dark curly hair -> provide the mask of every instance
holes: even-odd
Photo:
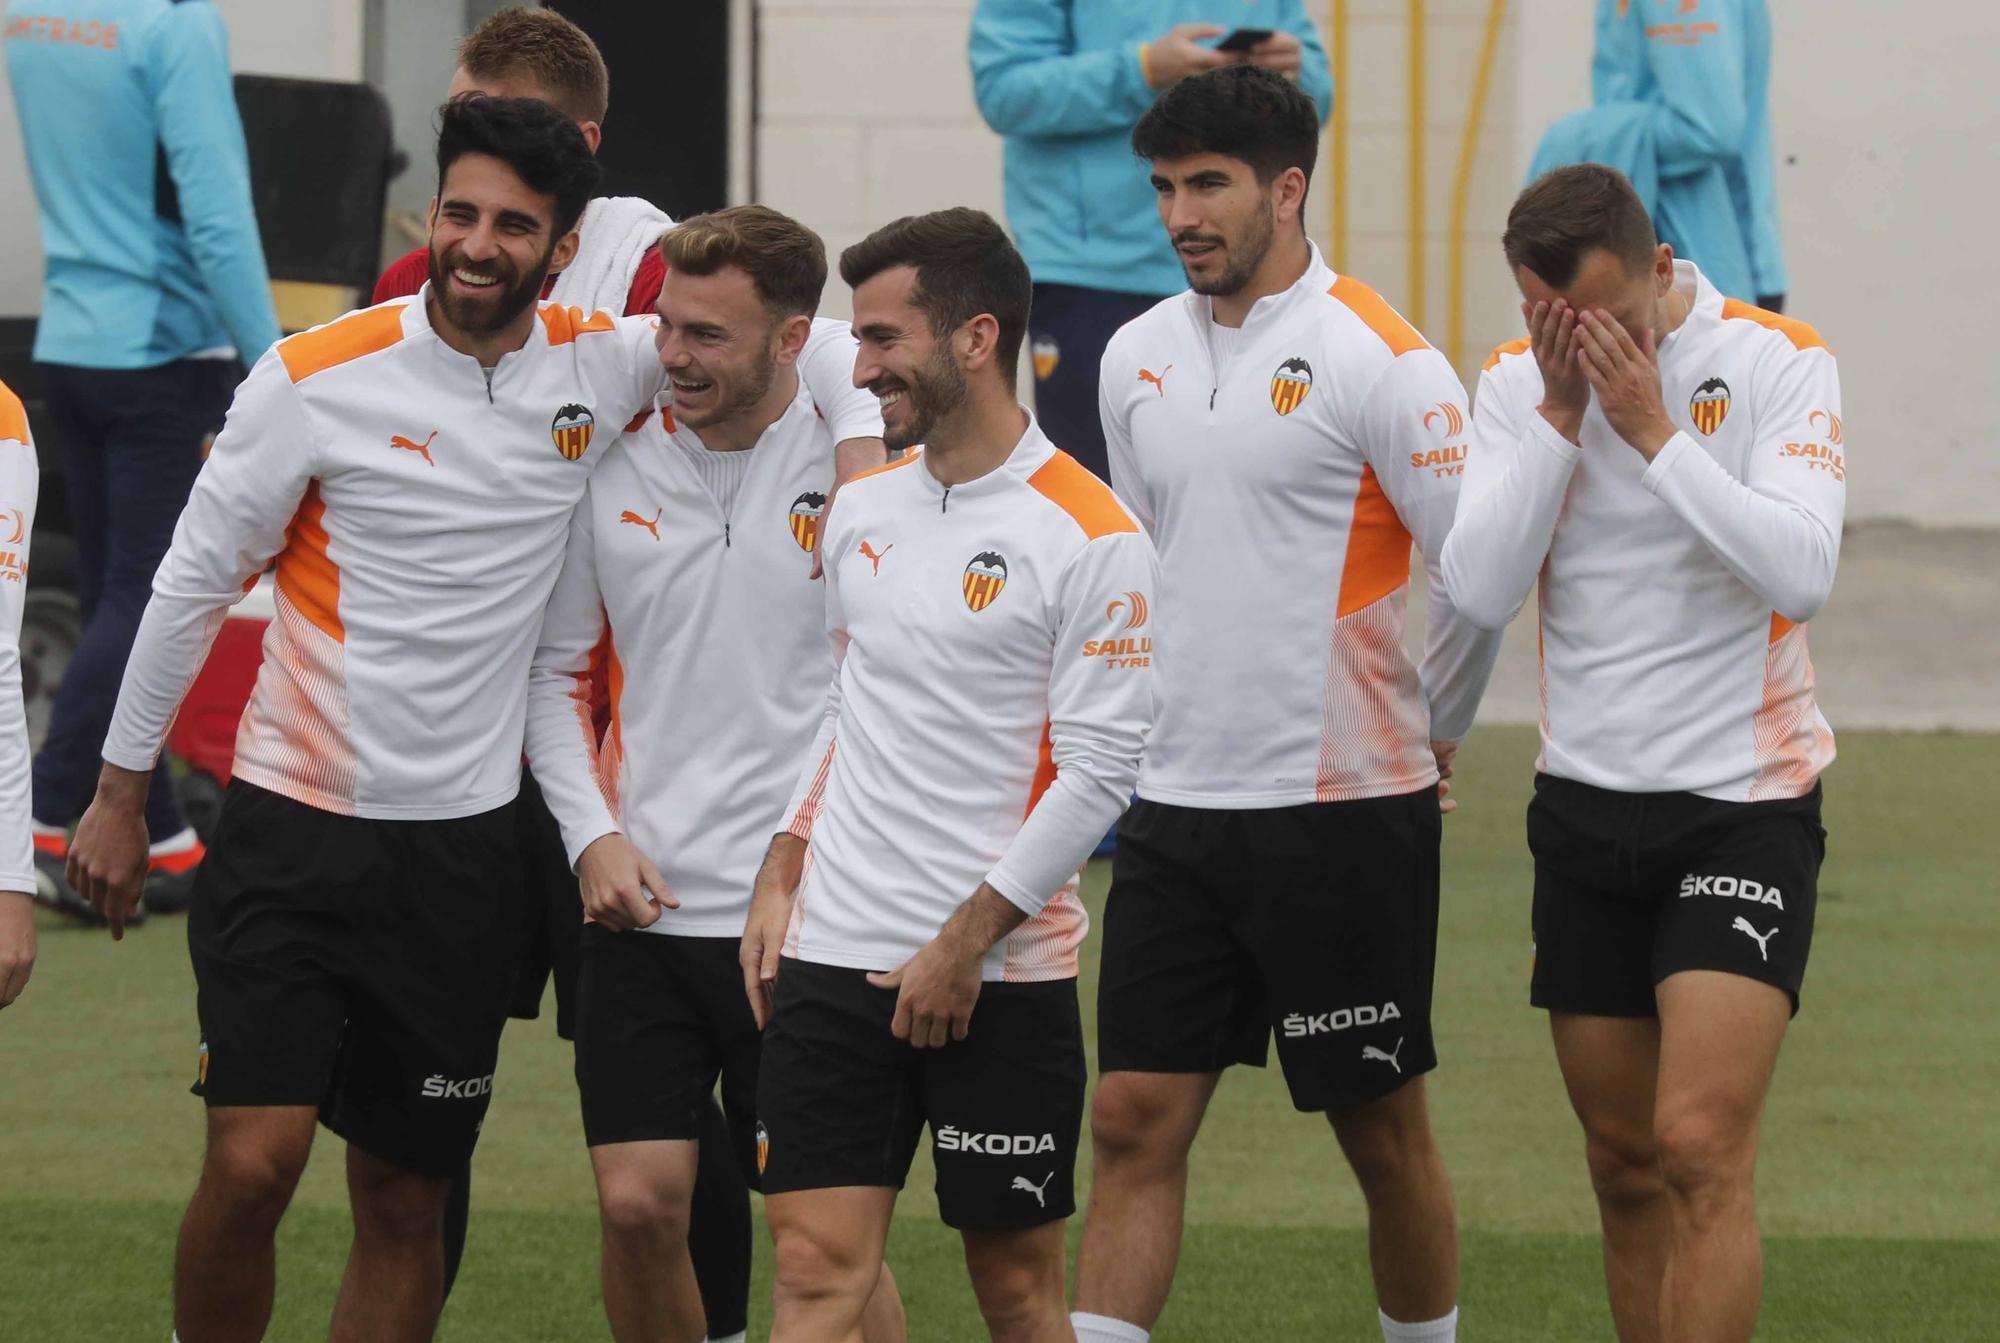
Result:
[[[1318,153],[1319,119],[1312,99],[1291,82],[1275,72],[1243,63],[1214,68],[1180,80],[1162,93],[1135,126],[1130,142],[1136,156],[1149,160],[1180,158],[1210,152],[1248,163],[1265,186],[1290,167],[1300,168],[1309,186]]]
[[[572,230],[601,182],[601,169],[577,125],[555,106],[538,100],[467,95],[452,100],[440,107],[437,149],[438,193],[442,197],[445,176],[451,164],[466,154],[485,154],[507,163],[530,189],[554,199],[555,217],[551,241]]]

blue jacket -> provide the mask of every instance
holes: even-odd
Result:
[[[251,199],[246,147],[234,98],[225,25],[209,0],[36,0],[11,5],[3,24],[6,56],[32,180],[39,202],[46,279],[34,356],[40,361],[117,369],[154,366],[192,354],[231,346],[250,365],[280,336]]]
[[[1160,224],[1147,168],[1130,150],[1130,131],[1157,96],[1142,74],[1139,49],[1181,23],[1205,22],[1291,32],[1303,43],[1300,86],[1314,101],[1324,122],[1334,95],[1326,57],[1302,0],[979,0],[970,31],[970,59],[978,107],[992,129],[1005,137],[1005,196],[1009,225],[1036,281],[1165,296],[1186,288],[1185,276]]]
[[[1559,121],[1539,146],[1530,176],[1567,163],[1595,160],[1618,168],[1634,181],[1663,241],[1697,265],[1724,294],[1746,300],[1787,292],[1788,283],[1778,225],[1769,109],[1770,25],[1763,0],[1597,0],[1592,108]]]

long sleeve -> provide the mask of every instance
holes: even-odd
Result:
[[[239,387],[224,427],[198,477],[153,582],[153,594],[139,625],[102,755],[113,765],[136,771],[151,770],[179,705],[202,665],[208,647],[227,612],[280,549],[315,472],[312,429],[282,360],[275,351],[266,354]]]
[[[1137,460],[1125,414],[1125,399],[1113,392],[1109,377],[1112,360],[1101,360],[1099,387],[1099,410],[1113,489],[1151,535],[1156,525],[1155,511],[1137,464]]]
[[[1454,523],[1441,552],[1441,572],[1458,612],[1483,629],[1500,630],[1513,619],[1533,587],[1549,549],[1568,488],[1581,452],[1537,412],[1529,413],[1524,424],[1517,419],[1495,369],[1483,374]]]
[[[1336,94],[1329,60],[1308,7],[1300,0],[1285,0],[1280,27],[1300,39],[1302,46],[1302,62],[1298,80],[1299,86],[1314,102],[1320,122],[1324,124],[1329,119]]]
[[[976,102],[987,124],[999,135],[1037,137],[1090,135],[1130,128],[1150,106],[1156,92],[1147,84],[1138,42],[1083,53],[1072,50],[1070,0],[980,0],[971,27],[969,54]]]
[[[1059,620],[1049,681],[1048,753],[1056,775],[985,880],[1031,918],[1074,876],[1130,799],[1137,778],[1141,752],[1154,715],[1150,658],[1137,652],[1122,667],[1085,653],[1089,644],[1121,637],[1123,607],[1106,608],[1118,594],[1158,592],[1158,568],[1152,545],[1142,531],[1110,533],[1088,542],[1069,563],[1058,585]]]
[[[622,829],[615,806],[617,780],[604,775],[592,713],[594,653],[607,627],[597,573],[591,497],[587,491],[572,518],[563,564],[544,617],[540,641],[530,669],[525,752],[549,808],[558,823],[571,867],[595,839]]]
[[[845,323],[830,319],[816,319],[798,361],[799,376],[828,425],[837,444],[854,438],[882,438],[883,428],[878,397],[853,383],[858,345]]]
[[[833,663],[821,725],[804,760],[803,769],[783,814],[786,830],[798,838],[809,841],[823,802],[836,742],[842,702],[842,678],[849,639],[846,618],[839,599],[838,559],[850,549],[852,538],[843,533],[837,541],[831,526],[821,538],[826,559],[823,575],[827,635],[831,646]]]
[[[1750,121],[1745,74],[1745,21],[1740,0],[1701,0],[1692,13],[1679,14],[1673,23],[1656,25],[1661,31],[1649,31],[1644,41],[1645,58],[1660,99],[1652,118],[1661,177],[1668,178],[1692,174],[1740,155]]]
[[[1396,356],[1363,401],[1356,430],[1366,456],[1388,500],[1423,555],[1429,586],[1425,652],[1418,672],[1431,715],[1430,737],[1455,742],[1468,732],[1498,654],[1500,633],[1480,628],[1459,612],[1441,565],[1441,553],[1456,512],[1460,481],[1451,461],[1428,464],[1436,452],[1452,449],[1454,416],[1463,434],[1464,390],[1443,355],[1428,347]]]
[[[0,386],[0,891],[32,893],[36,890],[30,833],[30,747],[22,689],[20,640],[30,543],[37,503],[38,467],[21,404],[4,386]]]
[[[1839,381],[1834,357],[1822,344],[1795,349],[1774,344],[1760,368],[1754,400],[1755,440],[1742,481],[1731,475],[1686,432],[1677,433],[1646,470],[1641,482],[1700,536],[1724,564],[1786,620],[1801,624],[1817,613],[1830,594],[1840,547],[1845,501],[1845,469]]]
[[[254,364],[280,335],[251,195],[247,149],[231,81],[226,30],[213,5],[173,5],[148,32],[148,70],[157,126],[179,203],[183,228],[204,284],[245,365]]]

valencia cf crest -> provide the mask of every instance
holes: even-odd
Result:
[[[1056,341],[1048,337],[1042,337],[1034,340],[1031,345],[1032,362],[1036,379],[1045,382],[1053,373],[1060,362],[1060,350]]]
[[[760,1119],[755,1126],[755,1136],[758,1174],[763,1174],[766,1168],[768,1160],[769,1138],[768,1131]]]
[[[1304,359],[1295,357],[1285,360],[1273,374],[1270,386],[1271,402],[1275,411],[1281,416],[1288,415],[1304,401],[1312,388],[1313,376],[1310,364]]]
[[[967,605],[974,612],[982,611],[1001,595],[1007,579],[1007,565],[1003,556],[993,551],[979,553],[967,566],[963,578],[963,595]]]
[[[561,407],[551,424],[551,438],[565,460],[576,461],[585,453],[591,441],[594,430],[594,418],[589,408],[571,402]]]
[[[818,492],[801,493],[790,508],[790,527],[793,538],[801,549],[811,553],[817,542],[818,529],[826,501],[825,495]]]
[[[1729,410],[1731,395],[1728,385],[1720,377],[1712,377],[1700,384],[1690,401],[1690,416],[1696,428],[1706,435],[1713,435],[1722,424]]]

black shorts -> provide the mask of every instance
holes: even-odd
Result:
[[[758,1138],[766,1153],[762,1189],[768,1194],[847,1186],[902,1188],[925,1123],[930,1125],[941,1220],[959,1230],[1019,1230],[1065,1219],[1075,1211],[1073,1180],[1085,1095],[1085,1060],[1075,980],[983,984],[965,1040],[919,1050],[890,1034],[898,993],[868,985],[864,972],[786,958],[777,976],[774,1017],[766,1033],[758,1097]]]
[[[761,1038],[746,996],[738,959],[740,939],[666,935],[640,931],[616,932],[593,923],[583,927],[580,944],[575,1059],[586,1140],[590,1146],[635,1141],[697,1139],[719,1076],[728,1124],[738,1160],[752,1188],[757,1186],[755,1123]]]
[[[1813,931],[1817,877],[1825,849],[1820,786],[1798,798],[1751,802],[1720,801],[1689,793],[1623,794],[1547,775],[1538,775],[1527,818],[1528,839],[1535,861],[1532,925],[1535,949],[1530,1002],[1550,1011],[1617,1017],[1654,1017],[1656,985],[1675,972],[1721,970],[1769,983],[1787,992],[1796,1013]]]
[[[203,1043],[197,1092],[211,1106],[318,1106],[326,1126],[363,1150],[421,1175],[450,1176],[469,1159],[490,1100],[500,1036],[525,934],[512,805],[457,820],[384,821],[337,815],[237,780],[228,785],[213,841],[196,879],[187,928]]]
[[[1441,826],[1435,787],[1406,795],[1255,810],[1198,809],[1139,800],[1120,823],[1105,914],[1098,1017],[1100,1070],[1175,1073],[1217,1072],[1235,1062],[1263,1066],[1272,1033],[1294,1105],[1313,1112],[1378,1098],[1437,1066],[1430,1019],[1438,921]]]

